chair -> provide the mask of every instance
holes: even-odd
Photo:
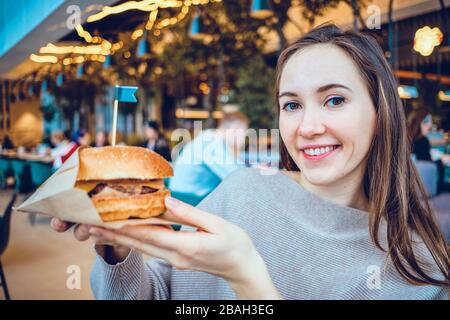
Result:
[[[428,161],[419,160],[414,162],[419,174],[425,187],[428,197],[432,197],[437,194],[438,178],[438,170],[437,166],[434,162]]]
[[[450,193],[441,193],[435,197],[430,200],[430,204],[440,226],[450,247]]]
[[[2,286],[6,300],[10,300],[10,297],[5,276],[4,273],[1,261],[1,257],[6,249],[9,240],[10,220],[12,212],[12,208],[15,202],[17,197],[17,193],[14,193],[6,208],[2,217],[0,217],[0,282],[1,280],[0,286]]]
[[[0,158],[0,188],[6,188],[7,184],[6,185],[6,181],[8,174],[13,174],[14,172],[13,170],[9,159]]]

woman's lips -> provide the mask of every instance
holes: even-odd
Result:
[[[323,153],[319,155],[311,155],[306,153],[305,150],[301,150],[301,152],[304,158],[308,160],[315,161],[321,160],[341,150],[342,145],[335,145],[333,149],[327,152]]]

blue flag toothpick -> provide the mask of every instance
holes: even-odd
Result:
[[[115,100],[117,100],[120,102],[137,102],[137,100],[134,94],[138,89],[138,87],[130,86],[116,86],[115,96]]]
[[[116,85],[115,90],[114,108],[113,113],[112,139],[112,146],[115,146],[116,142],[116,130],[117,126],[118,108],[118,102],[133,102],[133,103],[137,102],[137,100],[134,94],[138,89],[138,87],[132,86],[120,86]]]

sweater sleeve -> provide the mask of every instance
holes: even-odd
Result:
[[[115,265],[108,264],[101,256],[97,254],[90,276],[90,282],[92,291],[96,299],[105,300],[161,300],[170,299],[170,280],[172,267],[164,261],[159,259],[154,259],[144,262],[142,254],[132,251],[125,260]]]
[[[108,264],[101,256],[97,254],[91,273],[90,278],[91,288],[96,299],[127,300],[131,299],[148,300],[159,300],[170,299],[172,296],[171,284],[172,266],[163,260],[157,259],[152,259],[148,261],[144,261],[143,257],[139,252],[132,251],[125,260],[115,265]],[[244,169],[235,171],[228,177],[207,197],[197,206],[201,209],[224,217],[224,210],[226,206],[226,200],[232,191],[236,191],[240,176],[247,171]],[[189,227],[183,227],[183,230],[196,230]]]

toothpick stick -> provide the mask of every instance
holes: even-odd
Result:
[[[112,146],[115,146],[116,142],[116,130],[117,126],[118,108],[118,101],[116,98],[114,101],[113,117],[112,132]]]

